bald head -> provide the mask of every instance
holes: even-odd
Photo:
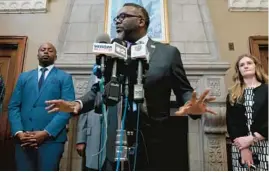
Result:
[[[56,49],[53,44],[52,44],[48,42],[47,43],[43,43],[39,48],[38,51],[38,55],[39,65],[43,67],[46,67],[50,65],[54,64],[55,61],[57,57],[57,53]]]
[[[49,47],[54,50],[57,55],[57,51],[55,47],[52,43],[48,42],[45,43],[41,44],[38,50],[38,51],[43,47]]]

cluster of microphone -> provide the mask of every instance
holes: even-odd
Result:
[[[147,48],[146,44],[132,44],[117,38],[110,41],[110,37],[106,34],[100,34],[93,45],[93,53],[96,54],[96,64],[94,68],[94,74],[104,82],[103,103],[108,107],[114,106],[121,102],[123,106],[120,106],[121,112],[117,115],[118,127],[116,136],[115,147],[115,161],[117,161],[117,170],[119,167],[119,161],[127,161],[128,157],[128,154],[131,154],[129,150],[137,150],[137,144],[131,143],[127,143],[129,142],[127,138],[128,133],[124,126],[126,119],[126,109],[131,107],[130,110],[135,111],[134,107],[132,106],[135,102],[138,106],[144,102],[143,76],[148,68],[148,55]],[[139,124],[139,109],[136,110],[138,114],[136,119],[136,123]],[[138,142],[138,135],[136,135],[136,142]],[[136,152],[135,155],[136,158]]]
[[[143,81],[143,75],[148,68],[147,55],[148,55],[147,50],[146,44],[137,44],[128,46],[127,42],[120,39],[116,38],[110,41],[110,37],[106,34],[100,34],[93,45],[93,53],[96,54],[96,61],[97,67],[95,71],[95,75],[99,78],[103,76],[105,81],[105,87],[104,100],[107,106],[111,106],[115,105],[120,101],[122,94],[131,98],[137,103],[142,103],[144,98]],[[125,92],[121,89],[124,84]]]

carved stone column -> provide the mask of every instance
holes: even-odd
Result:
[[[218,106],[220,107],[214,109],[218,110],[218,115],[215,116],[211,115],[205,115],[204,120],[204,147],[205,165],[204,169],[207,171],[228,171],[227,160],[226,141],[226,137],[225,132],[226,134],[225,115],[225,106]]]
[[[227,92],[225,87],[224,78],[226,70],[229,68],[229,64],[222,62],[213,62],[209,63],[205,63],[187,64],[185,66],[190,82],[192,86],[196,90],[198,94],[202,93],[206,88],[211,88],[210,95],[216,97],[216,101],[209,104],[209,107],[217,113],[217,115],[207,114],[203,115],[202,119],[196,120],[189,119],[189,163],[190,170],[223,171],[228,170],[227,165],[226,140],[225,106],[226,92]]]

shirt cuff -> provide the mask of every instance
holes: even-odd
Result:
[[[49,137],[53,136],[46,130],[43,130],[48,133]]]
[[[23,131],[18,131],[13,135],[15,136],[20,133],[23,133]]]
[[[83,104],[81,100],[75,100],[75,101],[80,103],[81,109],[83,109]]]

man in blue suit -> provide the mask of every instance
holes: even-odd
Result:
[[[74,88],[71,75],[53,66],[57,56],[56,48],[50,43],[43,43],[38,50],[38,56],[39,64],[38,68],[27,72],[23,72],[19,77],[16,86],[9,104],[9,120],[11,127],[11,131],[14,137],[16,138],[15,151],[17,170],[41,171],[50,170],[54,171],[59,170],[59,166],[60,160],[64,151],[64,144],[67,139],[66,126],[70,117],[69,113],[60,112],[49,114],[48,113],[45,108],[46,107],[45,100],[58,99],[74,100],[75,98]]]

